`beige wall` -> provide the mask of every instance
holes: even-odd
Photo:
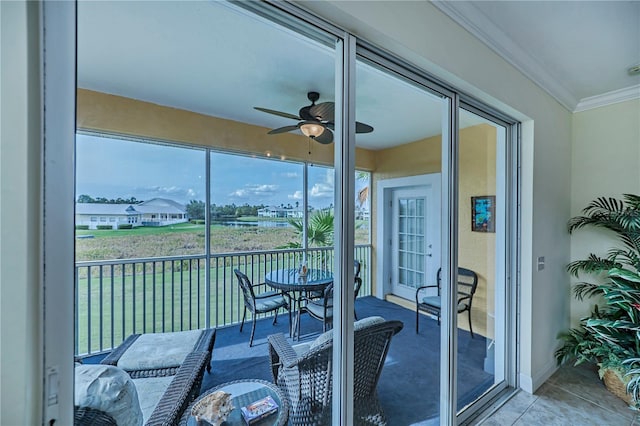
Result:
[[[493,338],[493,329],[487,329],[488,315],[492,315],[494,310],[495,282],[495,233],[471,232],[471,196],[496,195],[496,132],[494,127],[482,124],[461,130],[460,135],[459,240],[459,265],[477,271],[479,278],[479,283],[473,306],[472,315],[474,330],[483,335]],[[372,206],[377,206],[375,186],[379,180],[441,172],[441,136],[431,138],[376,152],[376,167],[373,176]],[[377,214],[372,213],[372,241],[377,241]],[[459,326],[468,330],[468,321],[465,314],[459,317]],[[375,270],[376,249],[374,246],[372,256],[374,261],[373,270]]]
[[[39,5],[35,2],[0,2],[1,56],[2,70],[0,84],[2,88],[0,139],[1,143],[0,170],[1,206],[0,225],[1,233],[0,256],[0,425],[36,425],[41,423],[43,363],[41,290],[41,214],[40,185],[42,156],[40,150],[41,144],[40,121],[41,113],[39,75]]]
[[[565,267],[569,259],[570,243],[566,230],[566,222],[570,215],[571,172],[571,114],[547,93],[492,50],[440,11],[431,1],[353,1],[329,0],[313,2],[300,2],[306,7],[357,35],[395,54],[463,91],[512,116],[522,122],[521,199],[521,237],[519,246],[521,261],[519,272],[521,305],[519,327],[519,383],[528,393],[538,388],[557,368],[553,353],[560,343],[556,336],[569,325],[570,296]],[[545,256],[547,261],[544,271],[537,271],[535,265],[537,256]]]
[[[581,210],[597,197],[620,197],[625,193],[640,194],[640,100],[637,99],[576,113],[573,120],[572,167],[571,216],[581,215]],[[586,228],[571,234],[571,260],[585,259],[591,252],[605,257],[609,248],[619,244],[610,233]],[[587,300],[580,302],[572,298],[571,307],[571,320],[574,325],[583,317],[589,314],[596,300]],[[572,277],[571,282],[578,281]],[[590,279],[585,275],[584,280]]]

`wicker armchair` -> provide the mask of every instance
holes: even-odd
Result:
[[[293,426],[331,425],[332,373],[332,330],[320,336],[314,343],[291,346],[282,333],[269,336],[269,349],[274,382],[282,389],[290,402],[290,421]],[[392,337],[404,327],[401,321],[385,321],[379,317],[370,317],[354,323],[354,418],[353,425],[386,425],[387,421],[378,398],[376,389]]]

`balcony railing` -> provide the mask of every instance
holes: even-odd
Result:
[[[220,327],[240,322],[243,310],[243,300],[233,270],[239,269],[246,273],[254,283],[262,283],[266,273],[272,270],[298,267],[303,256],[303,249],[227,253],[207,255],[193,255],[117,260],[76,262],[75,355],[86,355],[108,351],[117,346],[130,334],[190,330],[207,326]],[[361,275],[363,282],[360,295],[371,295],[371,254],[370,245],[356,245],[354,258],[362,263]],[[334,270],[334,248],[314,248],[307,250],[307,263],[309,268],[323,268]]]

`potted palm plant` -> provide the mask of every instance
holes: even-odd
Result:
[[[559,364],[572,359],[577,364],[590,362],[598,365],[600,375],[608,389],[632,406],[640,406],[640,214],[640,195],[625,194],[622,200],[602,197],[591,202],[583,211],[583,215],[572,218],[569,222],[569,233],[585,227],[603,228],[614,233],[621,245],[610,249],[605,258],[591,253],[587,259],[574,261],[568,265],[568,271],[578,279],[582,273],[589,275],[599,282],[579,282],[573,287],[574,296],[580,300],[587,298],[599,298],[603,305],[595,305],[589,317],[583,318],[578,327],[559,334],[564,344],[555,354]]]

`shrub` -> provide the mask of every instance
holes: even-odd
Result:
[[[133,227],[133,225],[131,224],[119,224],[118,227],[118,229],[132,229]]]
[[[113,229],[113,226],[111,225],[97,225],[97,229],[100,230],[109,230]]]
[[[76,225],[75,228],[77,230],[87,230],[89,229],[89,225]]]
[[[568,271],[576,277],[583,273],[602,279],[599,283],[578,282],[574,287],[574,296],[579,300],[596,296],[604,301],[604,306],[595,305],[590,316],[581,319],[579,326],[559,334],[564,344],[555,354],[558,362],[574,360],[576,365],[586,361],[598,364],[601,377],[609,370],[618,371],[618,377],[627,382],[627,393],[632,396],[634,406],[640,406],[640,221],[640,196],[626,193],[623,200],[602,197],[595,200],[583,210],[584,215],[572,218],[569,223],[569,232],[588,226],[609,230],[617,237],[618,245],[611,248],[605,258],[592,253],[586,259],[574,261],[568,265]]]

